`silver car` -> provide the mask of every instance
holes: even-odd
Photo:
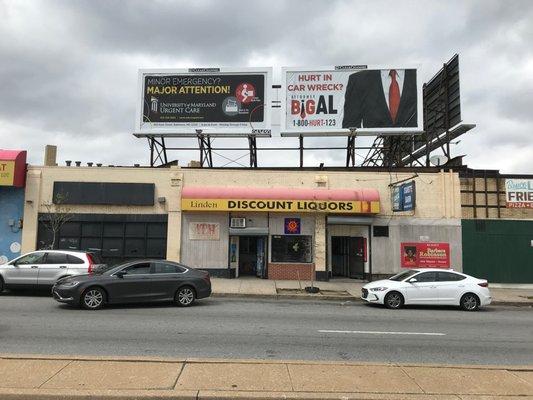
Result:
[[[3,265],[0,265],[0,292],[7,288],[13,289],[20,288],[31,288],[52,286],[61,278],[77,275],[90,273],[98,269],[105,268],[105,266],[98,255],[94,253],[79,251],[47,250],[43,250],[25,254]]]

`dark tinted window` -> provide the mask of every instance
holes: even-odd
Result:
[[[407,271],[401,272],[389,278],[389,280],[398,281],[402,281],[418,273],[418,271],[414,270],[409,270]]]
[[[84,262],[81,258],[68,254],[67,256],[67,260],[69,264],[84,264]]]
[[[143,263],[139,264],[136,264],[129,267],[124,270],[125,271],[126,271],[128,275],[147,274],[151,273],[150,272],[150,264],[148,263]]]
[[[467,278],[465,277],[454,273],[448,272],[438,272],[437,274],[438,278],[438,281],[459,281]]]
[[[389,226],[374,226],[373,229],[373,236],[376,237],[388,237],[389,235]]]
[[[47,253],[46,262],[46,264],[66,264],[68,263],[67,259],[67,255],[62,253]]]
[[[174,264],[159,263],[155,263],[154,266],[154,273],[158,274],[165,273],[179,273],[186,272],[184,268]]]
[[[128,237],[145,237],[146,233],[146,224],[144,223],[127,223],[125,227],[125,235]]]
[[[423,272],[413,277],[418,280],[416,281],[418,282],[435,282],[436,280],[436,273],[434,272]]]

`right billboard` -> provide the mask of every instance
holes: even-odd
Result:
[[[283,68],[283,86],[285,90],[285,98],[282,103],[284,108],[282,126],[284,132],[327,132],[348,133],[354,129],[359,133],[411,133],[422,130],[422,108],[421,89],[417,75],[417,67],[396,67],[336,66],[310,69],[296,68]]]

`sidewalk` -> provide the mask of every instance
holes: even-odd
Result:
[[[332,280],[328,282],[314,282],[314,285],[320,288],[320,292],[316,294],[309,294],[300,289],[300,285],[298,281],[262,279],[251,277],[233,279],[211,278],[213,292],[213,296],[226,297],[254,297],[278,299],[296,299],[294,298],[351,301],[360,301],[361,289],[366,282],[347,279]],[[526,306],[533,306],[533,289],[527,288],[494,288],[490,287],[493,298],[492,304],[497,305]],[[301,281],[301,288],[312,285],[310,281]]]
[[[0,399],[7,399],[182,399],[359,399],[433,399],[437,400],[460,399],[464,400],[533,399],[533,367],[412,365],[331,362],[217,360],[153,358],[28,356],[4,355],[0,357]]]

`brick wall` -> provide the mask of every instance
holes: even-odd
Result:
[[[298,278],[302,280],[311,280],[313,276],[314,272],[314,263],[306,264],[300,264],[268,263],[268,279],[283,280],[298,280]]]

